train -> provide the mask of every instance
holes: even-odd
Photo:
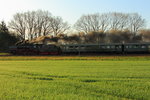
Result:
[[[15,55],[53,55],[70,54],[99,54],[103,53],[108,54],[120,54],[139,53],[150,53],[150,43],[101,43],[99,44],[67,44],[63,45],[47,44],[24,44],[13,46],[10,47],[10,53],[14,54]]]
[[[61,50],[60,47],[57,46],[52,44],[51,45],[39,44],[22,44],[20,45],[10,46],[9,49],[10,53],[14,55],[60,55],[61,54]]]

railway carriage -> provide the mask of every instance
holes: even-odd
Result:
[[[124,52],[127,53],[150,53],[150,43],[128,43],[124,44]]]
[[[73,44],[63,45],[61,46],[62,52],[67,53],[121,53],[122,51],[122,44],[116,43],[112,43],[114,44]]]

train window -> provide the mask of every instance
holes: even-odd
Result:
[[[110,49],[110,46],[105,47],[108,49]]]
[[[140,47],[143,48],[143,49],[147,47],[143,45],[143,46]]]
[[[133,46],[133,48],[137,48],[137,46]]]
[[[133,48],[130,44],[129,48]]]
[[[100,48],[105,49],[105,46],[101,45],[103,46],[100,46]]]
[[[118,45],[114,46],[117,48],[121,48],[122,47]]]
[[[138,46],[140,45],[134,45],[133,48],[135,48],[135,49],[140,47]]]
[[[83,46],[81,46],[80,49],[85,49],[85,47]]]
[[[86,48],[90,48],[90,46],[86,46]]]
[[[128,48],[128,46],[125,47]]]
[[[116,46],[111,46],[112,49],[116,48],[114,47]]]
[[[101,46],[101,48],[105,49],[105,46]]]
[[[76,49],[77,49],[80,47],[78,46],[73,47]]]
[[[66,49],[68,49],[67,45],[65,48]]]
[[[136,45],[136,48],[140,48],[140,46],[138,45]]]
[[[118,45],[114,46],[117,48],[118,48]]]
[[[34,45],[33,48],[36,48],[36,45]]]
[[[74,46],[69,46],[70,49],[74,48],[72,47]]]

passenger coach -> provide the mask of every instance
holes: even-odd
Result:
[[[124,44],[124,52],[127,53],[150,53],[150,43],[128,43]]]
[[[66,53],[71,53],[69,54],[74,53],[74,54],[81,53],[116,53],[114,54],[119,53],[150,53],[150,43],[124,43],[126,44],[118,43],[111,43],[107,44],[103,43],[104,44],[75,44],[61,45],[62,52],[68,54]]]

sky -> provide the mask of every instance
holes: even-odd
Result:
[[[150,8],[149,3],[150,5],[150,0],[0,0],[0,21],[3,20],[7,23],[8,22],[14,17],[12,16],[18,12],[24,12],[28,11],[39,10],[39,9],[48,11],[52,13],[52,15],[57,16],[61,16],[64,20],[73,25],[83,14],[103,13],[113,12],[132,13],[139,13],[142,17],[142,18],[146,19],[147,28],[150,28]]]

